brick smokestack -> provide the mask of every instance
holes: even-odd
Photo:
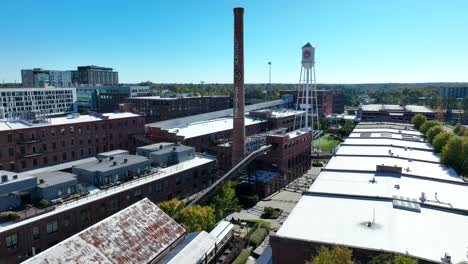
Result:
[[[232,156],[232,166],[236,165],[244,157],[245,149],[245,130],[244,107],[245,103],[244,94],[244,45],[243,22],[244,8],[234,8],[234,76],[233,74],[234,82],[233,109],[233,133]]]

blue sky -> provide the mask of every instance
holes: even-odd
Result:
[[[173,83],[232,83],[233,17],[232,7],[241,6],[245,8],[245,66],[247,83],[262,83],[268,80],[268,61],[272,61],[272,83],[298,83],[300,67],[300,49],[307,41],[317,46],[316,57],[317,82],[322,83],[343,83],[468,81],[468,1],[464,0],[299,0],[251,0],[247,1],[205,0],[168,1],[148,0],[99,0],[52,1],[17,0],[1,2],[0,31],[0,80],[21,82],[20,69],[38,67],[49,69],[74,69],[79,65],[92,65],[109,66],[118,70],[121,83],[147,81]]]

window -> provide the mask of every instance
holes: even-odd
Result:
[[[154,184],[155,188],[155,191],[158,192],[162,191],[162,184],[159,182]]]
[[[13,156],[14,155],[14,151],[13,148],[9,148],[9,156]]]
[[[42,144],[43,151],[47,151],[47,144]]]
[[[58,223],[56,220],[48,223],[47,224],[47,233],[50,234],[57,232],[58,228]]]
[[[90,215],[90,211],[88,210],[84,210],[83,212],[82,210],[80,214],[81,218],[81,222],[85,224],[89,223],[91,219]]]
[[[40,238],[40,236],[39,227],[33,227],[33,233],[32,231],[33,235],[33,240],[36,240]]]
[[[70,219],[71,219],[70,215],[66,215],[68,216],[65,216],[63,221],[63,225],[66,227],[70,225]]]
[[[21,165],[23,169],[27,167],[26,162],[27,161],[23,160],[21,161]]]
[[[8,143],[11,143],[12,142],[12,138],[13,138],[12,134],[8,134]]]
[[[17,234],[13,234],[13,235],[6,237],[6,247],[11,250],[12,249],[16,249],[17,245]]]
[[[119,207],[119,201],[116,199],[114,199],[110,201],[110,210],[112,210],[113,211],[118,209]]]

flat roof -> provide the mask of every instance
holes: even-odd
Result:
[[[349,138],[389,138],[402,140],[406,140],[420,142],[425,142],[424,138],[422,136],[416,135],[405,134],[388,132],[355,132],[353,131],[349,136]]]
[[[100,156],[98,155],[104,156],[119,155],[124,154],[128,154],[128,151],[127,150],[117,149],[115,150],[104,152],[99,153],[96,155]]]
[[[199,122],[191,123],[185,126],[168,129],[169,132],[177,134],[178,136],[182,136],[186,139],[215,133],[229,130],[233,129],[233,117],[226,117],[222,118],[215,119]],[[255,118],[245,117],[245,126],[262,123],[267,121],[266,120]]]
[[[135,188],[154,181],[168,177],[181,172],[189,170],[193,168],[213,162],[215,162],[216,158],[204,155],[198,155],[194,158],[175,165],[164,168],[161,168],[156,172],[148,176],[119,185],[110,188],[104,191],[99,190],[90,196],[85,196],[71,203],[65,203],[60,205],[56,205],[53,211],[43,214],[18,222],[8,222],[0,224],[0,232],[11,230],[17,227],[31,223],[58,213],[90,203],[116,194],[122,192],[126,191],[131,188]]]
[[[407,111],[419,113],[434,113],[434,111],[426,106],[416,105],[406,105],[405,107]]]
[[[426,142],[408,141],[404,140],[400,140],[389,138],[348,138],[341,144],[344,145],[379,145],[392,146],[403,147],[423,149],[430,151],[434,150],[433,149],[432,145]]]
[[[147,198],[140,201],[99,222],[71,237],[25,261],[25,263],[149,263],[165,251],[169,249],[185,232],[184,228],[166,214]]]
[[[41,173],[55,171],[59,171],[63,170],[70,169],[74,166],[85,163],[93,162],[97,161],[97,158],[93,157],[88,157],[90,158],[81,159],[63,163],[58,164],[37,169],[27,171],[23,172],[22,173],[26,175],[35,175]]]
[[[43,127],[57,125],[75,124],[79,123],[105,120],[106,119],[98,115],[92,114],[86,115],[70,115],[61,117],[57,117],[47,118],[48,122],[37,123],[33,123],[26,121],[22,120],[4,121],[0,121],[0,131],[20,129],[30,128],[37,127]],[[136,117],[140,115],[132,113],[126,112],[120,113],[107,113],[101,114],[109,119],[118,119],[123,118]]]
[[[367,132],[372,133],[374,132],[391,133],[406,134],[411,135],[422,136],[422,135],[419,131],[415,130],[405,130],[401,129],[385,128],[370,128],[356,127],[353,131],[353,133],[363,133]]]
[[[149,145],[142,146],[137,148],[137,150],[145,150],[149,151],[158,150],[161,148],[161,145],[164,149],[164,147],[169,146],[175,145],[175,143],[167,142],[160,142],[162,143],[158,143]]]
[[[144,162],[149,160],[145,157],[137,155],[132,155],[124,154],[126,155],[121,155],[110,158],[103,159],[86,163],[80,164],[73,167],[75,168],[90,171],[97,171],[102,172],[114,170],[120,168],[127,167],[139,163]]]
[[[153,154],[157,155],[162,154],[174,152],[177,153],[186,151],[191,150],[195,151],[195,148],[193,147],[182,145],[173,145],[175,146],[168,147],[158,150],[156,150],[150,153],[150,155]]]
[[[395,196],[404,197],[416,200],[422,204],[431,205],[442,207],[468,210],[468,184],[461,184],[458,182],[441,182],[430,179],[423,179],[388,173],[331,171],[322,171],[315,181],[313,185],[309,188],[309,192],[318,192],[334,194],[340,194],[360,196],[368,196],[376,198],[384,197],[391,199]],[[421,199],[423,192],[426,199],[423,203]]]
[[[342,155],[365,156],[378,156],[397,157],[407,159],[415,159],[425,161],[435,162],[439,163],[440,159],[439,155],[433,152],[414,149],[407,149],[395,147],[385,146],[371,146],[373,145],[365,146],[359,146],[341,145],[337,151],[335,155]]]
[[[277,236],[329,244],[335,244],[357,248],[369,249],[377,251],[390,251],[436,262],[440,262],[447,251],[452,257],[453,264],[466,259],[466,245],[468,245],[468,236],[460,230],[468,230],[468,223],[466,215],[421,207],[419,212],[394,208],[392,200],[365,199],[349,197],[341,198],[331,195],[308,195],[303,196],[277,233]],[[367,223],[375,221],[371,227],[367,227]],[[317,217],[312,217],[311,212]]]
[[[454,169],[441,164],[432,163],[417,161],[413,160],[413,161],[391,157],[372,157],[350,156],[335,156],[327,163],[326,169],[335,170],[362,171],[376,172],[376,165],[396,166],[402,168],[402,173],[405,174],[436,179],[446,180],[459,182],[463,181],[458,175]]]
[[[210,230],[210,234],[217,238],[217,243],[219,243],[234,227],[235,226],[231,223],[227,221],[223,220],[219,221],[221,222],[218,222],[214,229],[211,232]]]
[[[129,98],[129,99],[142,100],[176,100],[183,99],[202,98],[230,98],[229,96],[225,95],[220,95],[214,96],[216,95],[213,95],[209,96],[190,96],[174,97],[170,97],[152,96],[142,96]]]
[[[205,259],[206,254],[210,251],[210,249],[214,248],[217,241],[216,237],[204,231],[199,232],[191,233],[187,236],[186,240],[173,250],[161,263],[174,264],[201,263],[201,260]]]
[[[76,176],[75,174],[64,172],[59,171],[56,171],[52,172],[45,172],[38,174],[34,175],[37,177],[39,183],[39,180],[44,180],[45,182],[41,184],[38,185],[38,187],[43,188],[45,188],[49,186],[68,182],[73,181],[77,181]]]

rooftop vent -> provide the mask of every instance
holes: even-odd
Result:
[[[161,143],[159,146],[159,149],[163,149],[163,145]]]
[[[1,182],[3,183],[8,181],[8,175],[2,175],[1,178]]]
[[[117,162],[115,160],[113,163],[113,166],[116,166],[117,164]]]
[[[408,198],[406,197],[393,196],[393,208],[415,212],[420,213],[421,211],[420,205],[417,202],[417,200]]]
[[[102,159],[98,159],[98,163],[101,163],[102,161]]]
[[[39,184],[44,184],[45,182],[45,180],[43,179],[39,179]]]
[[[178,149],[175,147],[173,147],[173,151],[176,151]]]
[[[114,159],[114,157],[112,156],[110,157],[109,158],[110,161]]]
[[[128,159],[126,157],[123,162],[123,163],[127,163],[128,161]]]
[[[18,179],[18,175],[13,175],[13,179],[16,180],[14,179]]]

